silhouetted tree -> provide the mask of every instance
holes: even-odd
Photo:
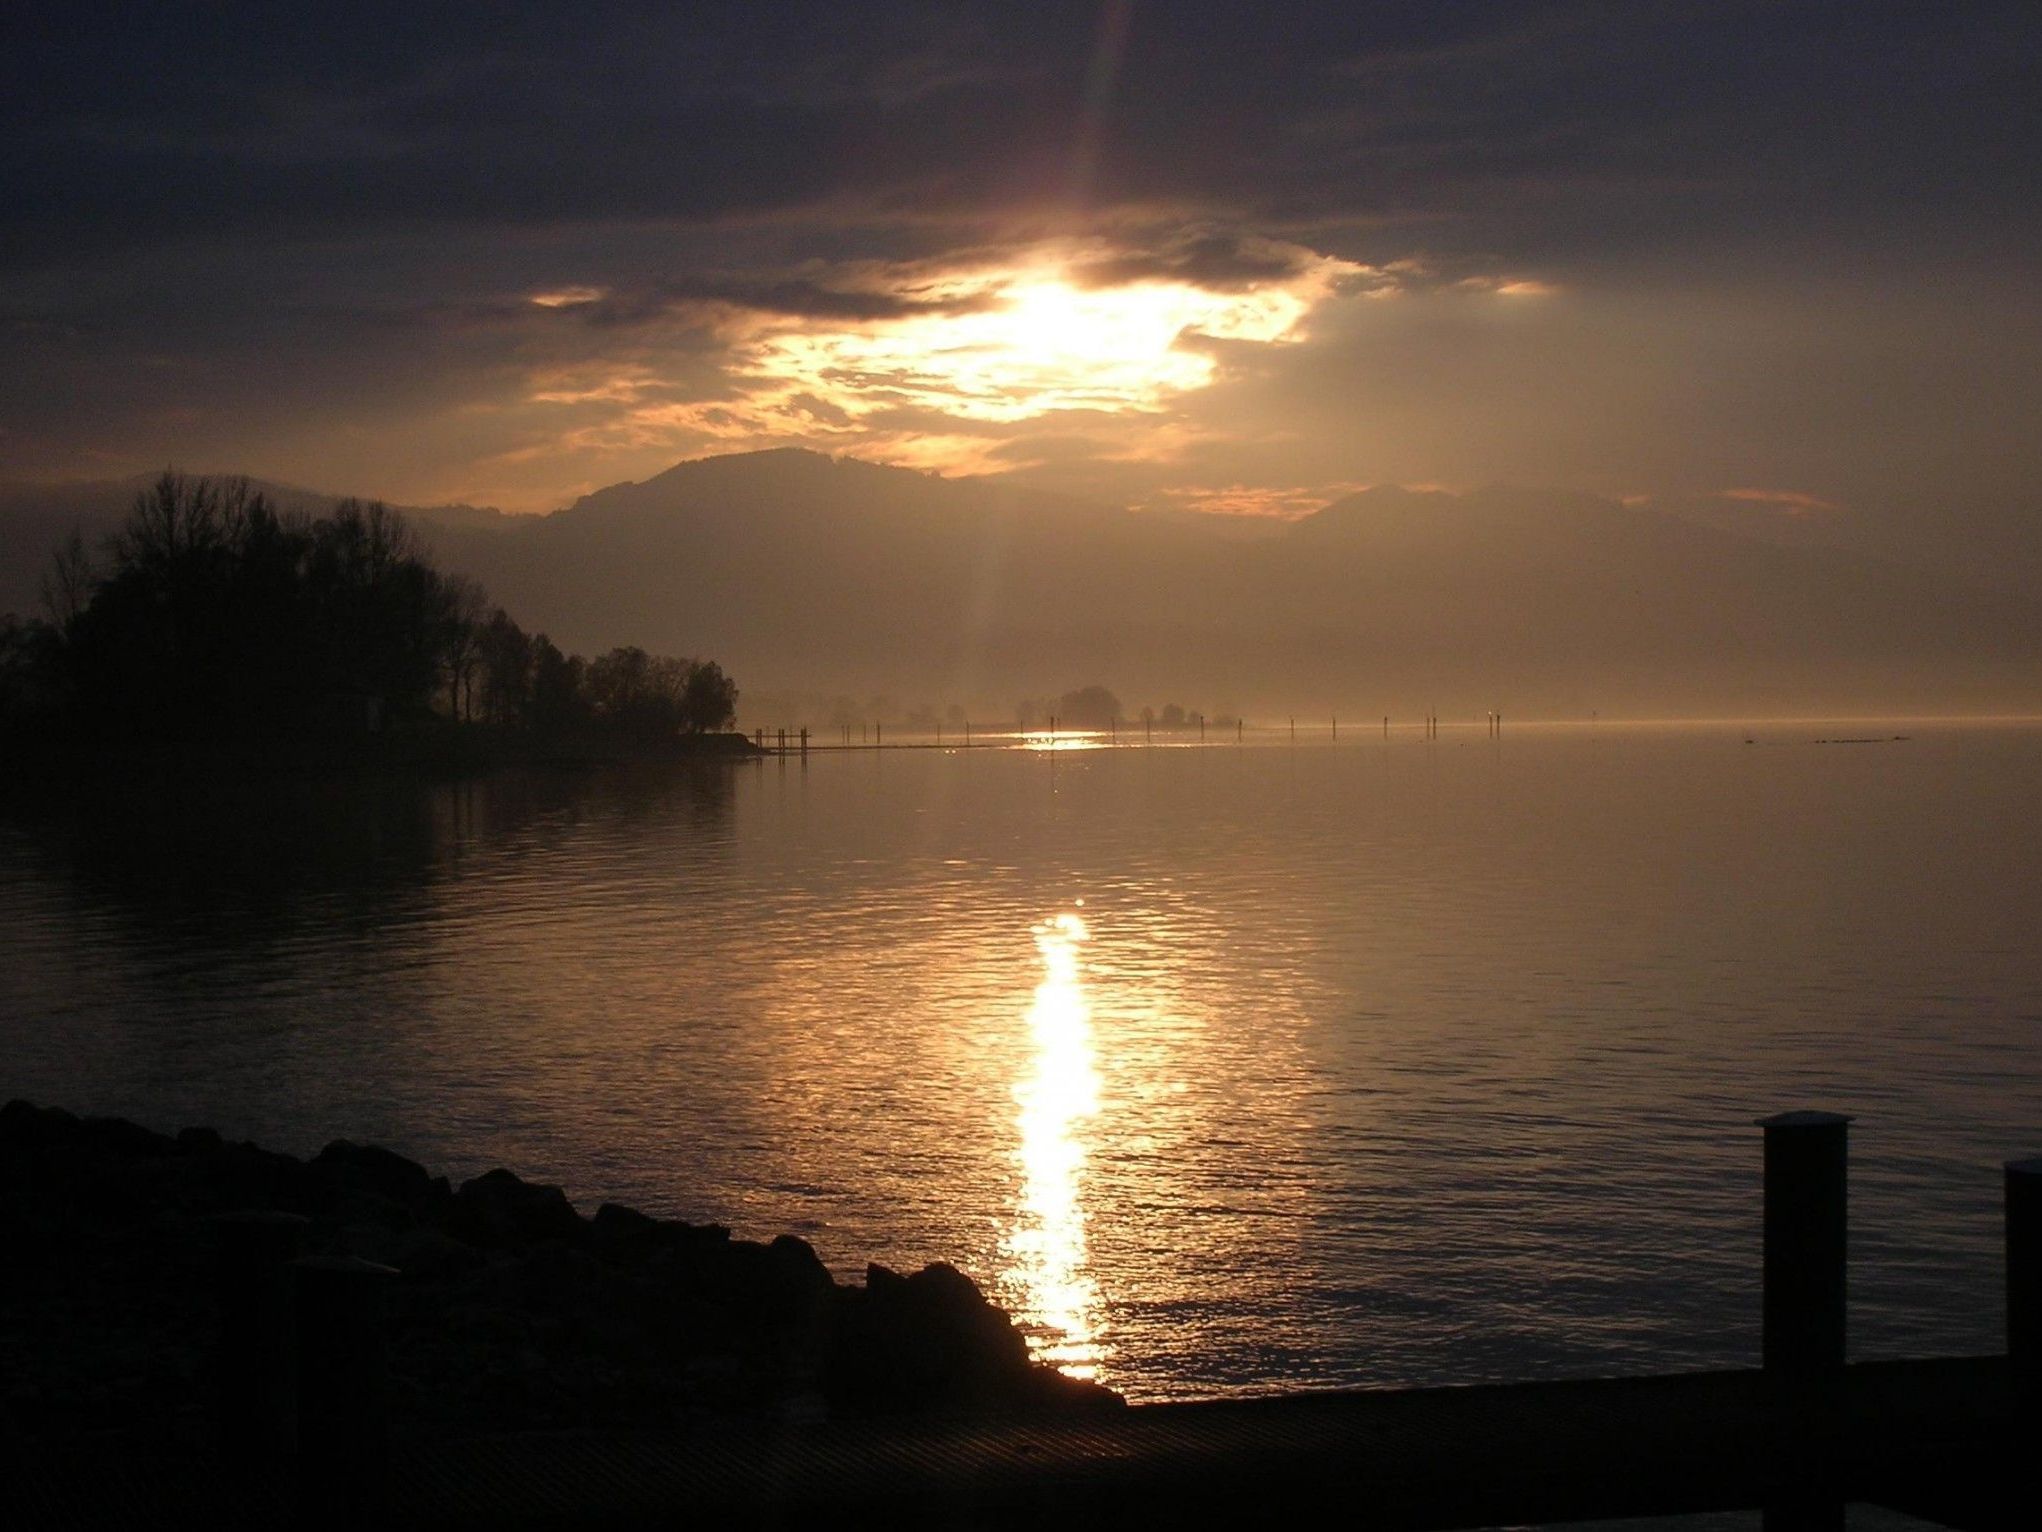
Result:
[[[727,728],[735,720],[738,697],[737,687],[714,661],[692,663],[681,693],[681,728],[692,733],[711,732]]]
[[[539,734],[556,735],[575,729],[587,721],[588,711],[585,681],[586,663],[578,656],[564,655],[545,634],[539,634],[532,640],[531,725]]]
[[[199,738],[425,722],[436,714],[510,730],[558,734],[596,728],[653,740],[727,727],[735,715],[736,688],[717,665],[621,647],[591,663],[564,654],[543,635],[529,637],[470,580],[434,569],[401,517],[379,502],[345,501],[322,520],[287,520],[243,480],[189,479],[167,472],[138,497],[99,568],[76,537],[58,552],[43,586],[49,621],[25,623],[10,617],[0,632],[0,718],[58,717],[90,733]]]
[[[533,721],[534,666],[535,644],[502,609],[496,608],[478,635],[478,659],[481,672],[481,714],[486,721],[515,728],[530,727]]]
[[[1083,729],[1107,729],[1115,725],[1122,714],[1119,699],[1102,685],[1094,684],[1062,694],[1054,709],[1060,724]]]
[[[475,685],[483,659],[483,632],[490,609],[486,593],[478,583],[464,576],[444,577],[441,621],[443,625],[442,639],[449,714],[458,720],[474,720]]]

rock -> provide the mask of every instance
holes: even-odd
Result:
[[[142,1127],[125,1119],[106,1117],[87,1117],[79,1125],[79,1133],[83,1139],[120,1157],[132,1159],[164,1157],[176,1152],[175,1139]]]
[[[650,1256],[658,1246],[661,1223],[646,1214],[622,1205],[606,1202],[599,1206],[589,1228],[594,1247],[602,1258],[616,1264],[638,1264]]]
[[[175,1162],[171,1183],[174,1193],[189,1210],[202,1213],[270,1209],[308,1215],[316,1213],[326,1200],[323,1187],[304,1163],[284,1154],[267,1152],[250,1143],[229,1143],[213,1151],[179,1156]]]
[[[60,1108],[40,1108],[25,1100],[13,1099],[0,1108],[0,1145],[9,1148],[43,1148],[61,1145],[75,1138],[81,1124],[76,1116]]]
[[[388,1224],[432,1219],[452,1195],[444,1178],[434,1178],[420,1165],[383,1147],[338,1140],[328,1144],[311,1162],[311,1169],[337,1205],[355,1219],[371,1219]],[[366,1205],[372,1201],[398,1214],[394,1221],[387,1212],[379,1216]]]
[[[825,1389],[834,1407],[855,1411],[970,1410],[1023,1407],[1040,1393],[1024,1339],[1005,1312],[990,1304],[968,1277],[945,1263],[936,1263],[907,1278],[877,1264],[868,1267],[866,1287],[841,1293],[824,1379]]]
[[[447,1222],[451,1233],[486,1248],[516,1248],[552,1239],[573,1240],[583,1237],[587,1227],[558,1186],[529,1183],[501,1167],[462,1184],[454,1195]]]
[[[416,1281],[441,1281],[471,1270],[485,1258],[482,1252],[436,1228],[425,1225],[386,1236],[380,1254],[366,1250],[356,1252],[397,1268],[406,1279]]]
[[[798,1412],[955,1411],[1067,1410],[1118,1398],[1030,1365],[1021,1335],[960,1271],[938,1264],[907,1277],[874,1265],[863,1288],[838,1286],[810,1244],[790,1234],[765,1243],[733,1239],[725,1226],[656,1219],[611,1203],[583,1221],[561,1191],[497,1169],[450,1191],[445,1180],[391,1150],[337,1140],[308,1163],[192,1127],[172,1139],[117,1119],[86,1119],[17,1100],[0,1109],[0,1431],[41,1438],[103,1431],[140,1444],[201,1440],[210,1354],[219,1331],[218,1213],[279,1211],[305,1217],[304,1244],[319,1255],[370,1257],[404,1274],[386,1296],[396,1432],[414,1440],[488,1427],[669,1425],[712,1416],[767,1421]]]

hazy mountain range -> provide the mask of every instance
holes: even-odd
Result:
[[[443,564],[478,578],[521,623],[585,653],[622,643],[721,660],[748,694],[747,721],[822,721],[832,697],[968,707],[976,717],[1010,717],[1016,700],[1101,681],[1132,709],[1172,701],[1216,713],[1475,716],[1492,707],[1516,717],[1875,711],[2017,711],[2042,709],[2042,602],[1809,541],[1750,536],[1685,515],[1560,492],[1489,489],[1462,495],[1373,488],[1254,539],[1227,518],[1142,514],[794,450],[689,461],[642,483],[612,485],[548,516],[516,517],[464,505],[413,510]],[[116,524],[137,484],[133,481],[0,491],[0,610],[32,611],[47,552],[75,526],[95,538]],[[279,487],[288,508],[317,512],[334,497]]]

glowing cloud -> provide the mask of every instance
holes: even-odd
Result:
[[[765,391],[808,394],[834,404],[853,418],[902,407],[937,411],[967,421],[1012,423],[1063,410],[1157,412],[1172,397],[1210,384],[1220,365],[1204,341],[1240,341],[1273,344],[1296,338],[1302,319],[1348,264],[1324,259],[1280,279],[1242,291],[1215,291],[1186,280],[1145,280],[1110,286],[1077,285],[1056,261],[1044,260],[947,284],[944,296],[960,300],[957,309],[851,324],[770,329],[739,350],[735,370]]]

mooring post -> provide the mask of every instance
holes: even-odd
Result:
[[[2025,1410],[2042,1412],[2042,1157],[2010,1162],[2005,1165],[2005,1204],[2007,1347],[2017,1398]]]
[[[807,756],[809,749],[809,730],[808,726],[802,726],[799,732],[800,752],[803,757]]]
[[[1840,1382],[1846,1359],[1847,1115],[1803,1109],[1758,1120],[1764,1132],[1762,1363],[1766,1375],[1784,1387],[1798,1414],[1833,1402],[1826,1386]],[[1804,1459],[1780,1499],[1763,1507],[1763,1532],[1842,1532],[1846,1522],[1843,1499],[1822,1481],[1831,1477],[1824,1464]]]
[[[1758,1120],[1764,1132],[1764,1173],[1762,1362],[1767,1373],[1800,1383],[1824,1380],[1841,1370],[1846,1356],[1847,1130],[1851,1117],[1823,1111],[1792,1111]]]
[[[295,1412],[289,1264],[302,1250],[308,1219],[269,1209],[224,1214],[212,1220],[218,1243],[220,1319],[214,1420],[221,1460],[241,1470],[274,1473],[289,1459],[294,1445]]]
[[[382,1303],[386,1286],[399,1274],[391,1267],[345,1256],[305,1258],[293,1263],[296,1315],[299,1494],[301,1513],[309,1520],[324,1525],[347,1525],[370,1520],[382,1499],[388,1468],[389,1428]]]

